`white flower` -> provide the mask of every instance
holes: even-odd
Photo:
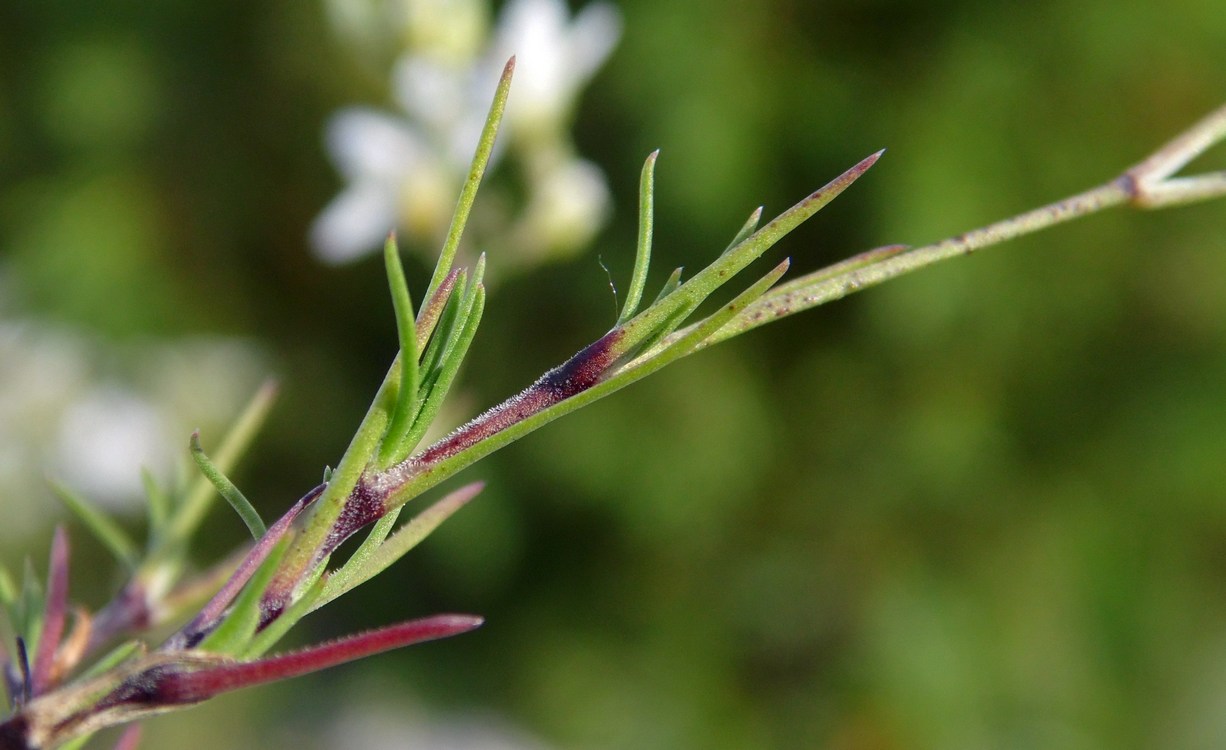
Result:
[[[514,92],[509,101],[506,115],[509,127],[517,131],[548,131],[565,124],[579,93],[609,56],[621,35],[621,20],[616,8],[607,3],[593,3],[581,10],[571,22],[568,18],[568,10],[563,0],[515,0],[506,6],[500,20],[488,68],[498,69],[511,54],[516,56]]]
[[[387,233],[398,226],[405,227],[412,234],[428,234],[445,221],[454,200],[455,168],[443,162],[424,136],[407,122],[375,111],[356,108],[339,112],[328,124],[326,142],[336,166],[349,183],[344,191],[326,207],[311,227],[311,241],[319,256],[326,261],[337,263],[353,260],[380,246]]]
[[[480,246],[510,245],[508,255],[537,258],[574,249],[589,241],[608,215],[609,199],[602,173],[593,165],[575,157],[566,130],[578,93],[612,51],[620,32],[620,18],[611,4],[592,3],[571,21],[562,0],[512,0],[503,11],[496,34],[483,53],[461,61],[453,44],[440,54],[437,48],[412,49],[397,62],[392,73],[393,96],[402,111],[400,116],[356,108],[339,112],[327,125],[327,149],[347,185],[314,222],[310,238],[318,256],[329,262],[346,262],[377,250],[388,232],[399,227],[410,239],[434,241],[443,236],[487,113],[490,97],[506,58],[517,55],[515,81],[491,167],[507,152],[524,163],[526,206],[512,224],[484,222],[494,236],[476,238]],[[448,0],[433,0],[418,4],[441,9]],[[421,11],[416,17],[441,18]]]

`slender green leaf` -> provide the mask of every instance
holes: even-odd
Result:
[[[784,212],[741,242],[731,248],[664,298],[626,323],[621,327],[624,333],[617,347],[623,351],[634,351],[646,339],[657,336],[662,322],[677,315],[678,310],[694,309],[704,300],[784,236],[829,203],[868,170],[880,156],[880,151],[864,159],[847,171]]]
[[[32,654],[36,651],[43,624],[42,618],[45,606],[44,592],[37,573],[31,560],[27,558],[24,565],[21,591],[13,612],[13,623],[19,634],[24,636],[28,652]]]
[[[468,269],[460,268],[456,277],[454,288],[443,309],[429,341],[421,358],[422,382],[418,390],[423,393],[428,392],[429,379],[441,369],[443,356],[454,332],[463,325],[460,318],[465,307],[464,299],[467,288]]]
[[[431,389],[424,402],[415,423],[399,453],[404,456],[418,443],[437,415],[460,367],[479,325],[485,302],[485,291],[483,286],[478,285],[469,310],[466,316],[466,323],[455,340],[453,350],[444,362]]]
[[[413,307],[394,234],[387,238],[384,249],[384,259],[396,318],[400,347],[400,361],[401,373],[396,402],[379,455],[380,464],[385,465],[393,459],[394,448],[399,444],[414,420],[419,382],[418,362],[419,356]]]
[[[444,310],[450,301],[460,275],[460,269],[452,269],[438,288],[424,299],[424,303],[418,311],[416,323],[416,338],[419,350],[431,339]]]
[[[683,268],[677,267],[666,280],[654,301],[653,300],[652,306],[658,303],[677,289],[680,285]]]
[[[297,535],[285,560],[279,577],[287,581],[296,580],[307,574],[312,567],[327,562],[316,559],[318,553],[364,471],[372,460],[384,436],[399,384],[399,364],[393,361],[373,401],[336,468],[332,470],[327,485],[319,499],[314,504],[305,528]]]
[[[653,231],[654,201],[654,168],[660,151],[656,150],[649,155],[642,169],[640,187],[639,224],[634,267],[624,307],[617,321],[618,326],[630,319],[637,311],[645,286],[650,260]]]
[[[193,458],[200,470],[226,500],[245,523],[256,541],[267,532],[267,528],[258,513],[237,487],[211,462],[200,445],[199,435],[198,431],[193,433],[190,439],[190,450]]]
[[[764,210],[762,206],[755,209],[735,236],[731,243],[725,248],[724,253],[728,252],[748,238],[757,228]]]
[[[457,355],[457,349],[465,330],[469,325],[477,296],[484,295],[483,278],[486,267],[486,256],[483,252],[478,258],[465,287],[464,292],[460,299],[459,313],[448,335],[440,358],[443,363],[448,363],[457,358],[462,360],[464,356],[462,349]]]
[[[145,650],[145,644],[138,640],[129,640],[116,647],[99,659],[82,674],[80,678],[85,679],[99,675],[117,666],[131,657]]]
[[[516,60],[512,57],[507,63],[501,76],[466,179],[459,198],[448,233],[426,295],[427,299],[440,286],[449,273],[481,181],[489,161],[505,107]]]
[[[136,545],[117,523],[93,506],[81,496],[65,485],[52,479],[49,484],[56,495],[95,537],[108,549],[127,570],[133,571],[138,563],[139,555]]]
[[[171,499],[168,493],[158,485],[157,481],[148,467],[141,467],[141,480],[146,498],[149,529],[148,536],[148,544],[151,549],[162,536],[172,511]]]
[[[658,356],[643,355],[590,388],[522,419],[495,433],[431,465],[430,471],[414,474],[392,492],[386,502],[389,507],[394,507],[422,493],[487,455],[562,416],[577,410],[634,382],[693,351],[679,347],[670,352],[657,345]],[[786,260],[716,313],[705,320],[702,333],[708,336],[712,326],[722,325],[763,293],[787,270]]]
[[[188,542],[214,501],[215,495],[212,483],[201,476],[194,482],[183,503],[178,507],[166,526],[167,532],[158,539],[157,546],[142,565],[142,573],[164,566],[165,558],[183,554]],[[230,472],[239,457],[245,451],[265,420],[278,391],[275,382],[269,381],[263,384],[245,408],[234,425],[223,439],[212,460],[218,471],[224,474]]]
[[[324,593],[320,595],[327,597],[327,592],[343,586],[376,550],[381,546],[393,529],[402,511],[404,506],[400,506],[389,511],[374,524],[367,536],[359,546],[340,568],[329,574]],[[315,609],[323,605],[316,602]]]
[[[747,308],[700,344],[700,349],[728,339],[777,319],[834,299],[861,288],[856,276],[861,269],[870,269],[908,251],[907,245],[889,245],[864,252],[819,270],[779,285]],[[832,285],[839,288],[837,293],[831,293]]]
[[[664,342],[660,345],[648,350],[637,359],[627,364],[622,372],[650,364],[652,372],[669,363],[694,352],[703,341],[767,292],[784,274],[790,265],[790,261],[785,260],[715,313],[696,324],[684,335]]]

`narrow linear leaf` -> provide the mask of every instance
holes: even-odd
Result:
[[[469,324],[478,295],[484,295],[483,277],[486,269],[487,259],[485,253],[481,253],[478,258],[464,288],[464,292],[460,299],[459,313],[452,328],[449,332],[440,357],[443,362],[448,362],[457,357],[462,360],[464,356],[463,351],[457,355],[457,346]]]
[[[437,375],[442,363],[443,355],[447,348],[447,343],[462,324],[459,320],[465,307],[464,299],[467,288],[468,269],[460,268],[456,277],[454,288],[443,309],[429,341],[421,358],[422,383],[419,389],[423,393],[427,391],[430,385],[430,378]]]
[[[790,265],[790,260],[784,260],[760,279],[716,312],[696,324],[679,336],[671,337],[652,349],[648,349],[644,354],[624,367],[625,372],[650,363],[653,371],[665,365],[692,353],[710,336],[743,311],[756,300],[763,296],[786,272]]]
[[[618,326],[622,324],[633,316],[637,310],[644,290],[649,267],[653,234],[654,198],[654,169],[660,150],[656,150],[649,155],[642,169],[640,187],[639,224],[634,267],[624,307],[617,321]]]
[[[658,356],[643,355],[591,387],[537,412],[527,415],[484,439],[473,443],[430,464],[428,470],[414,472],[389,494],[386,504],[393,507],[435,486],[480,459],[564,415],[577,410],[631,384],[692,351],[679,348],[675,351]],[[704,321],[704,333],[712,326],[721,324],[763,293],[786,271],[786,260],[715,314]]]
[[[141,480],[146,498],[149,529],[149,544],[151,549],[162,536],[171,513],[171,500],[169,494],[158,485],[157,481],[148,467],[141,467]]]
[[[50,479],[49,484],[56,495],[78,519],[117,559],[129,571],[134,570],[139,559],[136,545],[117,523],[97,509],[81,496],[65,485]]]
[[[421,408],[417,420],[400,449],[400,455],[406,455],[421,439],[437,415],[460,367],[479,325],[485,302],[485,291],[483,286],[478,286],[466,323],[455,342],[453,352],[444,363],[432,388]]]
[[[328,577],[327,586],[321,594],[321,600],[316,602],[312,609],[316,609],[336,597],[330,593],[337,590],[349,590],[347,584],[357,570],[361,569],[365,563],[384,542],[392,531],[404,507],[403,505],[389,511],[373,525],[367,536],[342,567],[332,572]]]
[[[165,562],[164,558],[182,552],[212,504],[215,496],[211,482],[202,476],[196,481],[166,526],[167,531],[158,541],[158,545],[142,566],[149,570],[159,567]],[[222,441],[212,460],[218,472],[224,474],[230,472],[237,460],[246,449],[264,422],[279,390],[275,382],[267,381],[258,390]]]
[[[82,679],[93,677],[108,671],[130,658],[144,651],[145,647],[144,642],[137,640],[131,640],[121,644],[113,649],[93,664],[81,675]]]
[[[730,249],[667,296],[626,323],[622,328],[624,335],[617,345],[625,351],[634,351],[647,338],[657,336],[663,319],[675,318],[677,311],[687,308],[694,309],[704,300],[787,234],[837,197],[869,169],[882,156],[880,151],[871,155],[782,213],[766,225]]]
[[[380,450],[380,463],[385,464],[391,460],[394,447],[400,443],[404,434],[412,424],[419,383],[418,361],[419,355],[416,334],[416,325],[412,303],[394,234],[390,234],[385,244],[384,253],[385,265],[395,314],[400,346],[399,360],[401,371],[396,403],[389,421],[386,437]]]
[[[653,306],[668,296],[680,286],[683,268],[679,267],[672,272],[663,285],[652,304]]]
[[[189,648],[195,645],[194,641],[203,633],[214,627],[240,592],[290,530],[293,523],[304,508],[314,501],[325,490],[322,485],[315,488],[297,501],[256,543],[233,570],[224,583],[209,600],[189,623],[168,639],[167,646],[174,648]]]
[[[515,66],[515,58],[511,57],[504,67],[466,179],[461,191],[448,233],[426,295],[428,297],[441,285],[445,277],[450,273],[455,256],[482,178],[488,165],[505,107]]]
[[[911,246],[900,244],[892,244],[862,252],[813,272],[779,285],[772,290],[771,294],[788,293],[816,283],[827,281],[856,270],[868,267],[907,251]]]
[[[283,571],[278,575],[277,586],[288,591],[315,567],[327,561],[319,559],[319,552],[366,468],[373,459],[385,434],[389,416],[393,408],[399,381],[399,365],[394,361],[379,388],[373,401],[340,461],[330,474],[327,484],[316,502],[304,529],[298,534],[283,564]]]
[[[237,487],[226,477],[208,457],[202,449],[199,438],[199,431],[194,431],[190,439],[190,450],[193,458],[202,473],[206,477],[246,524],[253,538],[257,540],[266,533],[267,528],[258,513]]]
[[[759,205],[752,213],[730,243],[723,252],[726,253],[730,251],[750,236],[757,228],[763,214],[764,208]]]
[[[24,566],[21,590],[14,609],[14,625],[30,644],[36,644],[42,629],[45,600],[43,589],[38,575],[31,560],[26,557]]]

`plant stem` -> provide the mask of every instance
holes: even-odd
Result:
[[[1171,176],[1212,146],[1226,139],[1226,106],[1221,107],[1154,152],[1151,156],[1105,184],[1034,210],[938,242],[902,252],[885,252],[865,263],[847,263],[839,269],[823,269],[783,284],[765,295],[697,347],[702,348],[738,335],[778,318],[806,310],[950,258],[962,255],[1126,203],[1138,208],[1163,208],[1226,196],[1226,170],[1187,177]],[[664,343],[685,336],[688,329],[679,330],[666,339]]]

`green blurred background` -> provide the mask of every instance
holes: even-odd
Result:
[[[1226,746],[1226,202],[1145,214],[1119,210],[920,273],[717,347],[534,435],[464,474],[488,481],[486,493],[388,574],[305,622],[293,640],[304,643],[435,611],[476,611],[489,619],[483,630],[151,721],[146,747],[493,747],[444,738],[439,725],[510,725],[553,748],[1205,748]],[[931,242],[1105,181],[1226,99],[1226,6],[1217,0],[998,3],[623,0],[623,41],[581,100],[574,137],[582,154],[606,170],[616,200],[616,217],[586,254],[497,283],[463,377],[463,418],[504,398],[611,326],[614,308],[599,258],[622,280],[629,271],[640,160],[658,146],[656,276],[678,264],[694,270],[720,250],[754,205],[776,212],[873,150],[890,150],[866,178],[776,249],[805,271],[876,244]],[[325,268],[307,252],[306,227],[341,185],[320,144],[324,119],[343,104],[386,105],[386,92],[337,40],[317,2],[7,0],[0,8],[0,313],[89,337],[113,370],[132,347],[213,337],[241,340],[284,386],[275,414],[237,480],[268,518],[300,496],[341,453],[395,349],[394,326],[378,260]],[[94,569],[102,555],[77,528],[75,598],[96,607],[117,582]],[[51,520],[4,547],[5,564],[44,557]],[[216,554],[243,540],[242,526],[219,511],[201,551]],[[54,502],[46,495],[0,489],[0,514]],[[1226,166],[1221,150],[1199,166]],[[419,290],[428,269],[409,267]]]

